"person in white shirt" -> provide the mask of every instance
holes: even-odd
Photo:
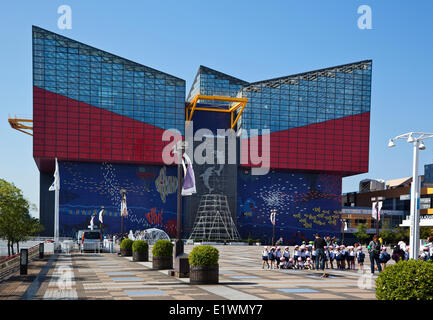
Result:
[[[284,257],[281,257],[280,260],[280,269],[287,269],[287,263]]]
[[[279,269],[280,265],[280,260],[282,256],[281,249],[279,246],[276,248],[275,255],[275,263],[276,269]]]
[[[305,251],[306,258],[310,258],[311,260],[312,246],[310,245],[309,244]]]
[[[301,257],[298,257],[298,260],[297,269],[304,269],[304,263]]]
[[[362,270],[363,268],[365,256],[365,254],[362,249],[363,249],[362,246],[358,246],[357,248],[356,257],[358,264],[359,269]]]
[[[269,253],[268,248],[269,247],[265,246],[262,252],[262,258],[263,262],[262,264],[262,268],[263,270],[266,263],[267,266],[269,270],[270,266],[268,260]]]
[[[311,256],[312,261],[313,269],[315,268],[316,260],[317,258],[316,249],[313,247],[312,251]]]
[[[304,263],[304,267],[306,270],[310,270],[312,269],[311,258],[307,258],[305,264]]]
[[[354,250],[354,248],[355,247],[351,246],[350,245],[348,254],[349,256],[349,265],[350,263],[349,267],[351,270],[355,270],[355,258],[356,254]]]
[[[306,248],[305,245],[302,245],[301,248],[301,252],[300,257],[301,257],[303,262],[307,261],[306,260],[306,251],[305,253]]]
[[[301,252],[299,249],[299,245],[296,245],[294,249],[294,256],[295,264],[297,264],[298,260],[299,256],[300,258]]]

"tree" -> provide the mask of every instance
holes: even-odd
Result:
[[[395,242],[404,241],[402,242],[408,243],[409,239],[409,228],[397,227],[395,228],[394,229],[394,238]]]
[[[391,227],[389,221],[386,222],[385,221],[382,227],[382,231],[379,234],[379,236],[383,239],[385,243],[393,243],[396,239],[396,232]]]
[[[433,235],[433,228],[431,227],[420,227],[420,239],[427,239],[428,237]]]
[[[14,254],[13,244],[17,244],[17,250],[19,250],[19,242],[27,240],[29,236],[36,234],[43,229],[39,222],[39,220],[31,217],[29,211],[32,206],[24,197],[21,190],[12,183],[10,183],[0,178],[0,237],[7,240],[8,250],[8,255]]]
[[[366,242],[370,237],[366,232],[367,228],[366,224],[360,224],[357,226],[357,230],[354,234],[359,240],[362,243],[366,243]]]

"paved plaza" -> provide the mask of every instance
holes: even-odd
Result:
[[[216,246],[220,252],[219,267],[220,273],[218,285],[190,285],[188,278],[177,278],[169,276],[167,270],[152,270],[150,262],[133,262],[131,257],[122,257],[112,253],[86,253],[54,254],[41,261],[31,262],[28,275],[24,276],[16,274],[0,284],[0,299],[43,300],[75,299],[132,300],[144,299],[187,300],[265,300],[288,299],[292,300],[319,299],[345,300],[364,299],[375,299],[375,291],[374,282],[376,275],[371,278],[369,271],[360,274],[358,270],[344,271],[328,269],[329,278],[320,278],[321,272],[313,270],[270,270],[261,268],[261,246]],[[184,248],[187,253],[194,247],[189,245]],[[368,260],[364,268],[369,268]],[[150,247],[149,261],[152,257]]]

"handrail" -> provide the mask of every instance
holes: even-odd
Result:
[[[0,261],[0,281],[1,281],[7,276],[17,271],[18,267],[19,267],[20,253],[17,253],[4,259]],[[38,248],[40,244],[37,244],[27,249],[29,254],[28,253],[29,260],[31,260],[36,256],[37,256],[39,252]],[[44,241],[44,243],[48,242],[49,241]]]

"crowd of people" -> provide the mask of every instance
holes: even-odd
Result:
[[[304,241],[299,245],[295,245],[292,253],[287,245],[283,248],[279,246],[272,247],[264,246],[262,253],[262,270],[266,267],[269,269],[291,269],[322,270],[326,269],[349,270],[363,269],[364,264],[366,257],[365,249],[367,249],[371,267],[371,274],[375,271],[375,263],[379,272],[385,268],[388,262],[392,259],[396,262],[409,259],[409,248],[404,242],[400,241],[392,250],[382,245],[376,234],[373,239],[366,248],[357,243],[352,246],[338,245],[331,237],[322,238],[316,233],[316,239],[307,243]],[[427,244],[422,247],[422,252],[419,257],[421,260],[433,260],[433,237],[430,237]],[[322,276],[327,277],[326,272]]]

